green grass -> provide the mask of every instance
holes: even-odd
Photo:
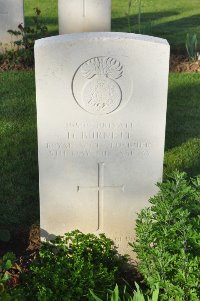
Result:
[[[182,74],[173,73],[170,75],[169,90],[169,94],[167,118],[166,135],[165,158],[165,170],[168,175],[174,169],[183,170],[194,176],[200,173],[200,101],[199,94],[200,96],[200,74]]]
[[[0,90],[0,173],[1,177],[0,182],[0,209],[1,215],[0,222],[0,226],[5,227],[17,224],[30,224],[37,219],[39,210],[38,205],[38,179],[37,156],[36,116],[34,77],[33,72],[5,72],[0,74],[1,89]]]
[[[200,39],[200,5],[199,0],[189,0],[191,1],[183,0],[174,1],[172,0],[142,0],[142,10],[141,21],[144,28],[144,33],[150,34],[154,36],[157,36],[168,39],[169,42],[173,50],[180,51],[185,51],[185,42],[186,34],[196,32]],[[128,31],[126,14],[127,10],[127,4],[128,0],[113,0],[113,29],[118,31]],[[133,33],[138,31],[137,21],[138,5],[138,1],[132,0],[133,5],[132,7],[131,14],[132,18],[131,19],[132,29]],[[150,21],[152,29],[148,29]]]
[[[49,34],[50,35],[57,35],[58,33],[58,18],[57,5],[58,1],[56,0],[25,0],[24,2],[25,20],[25,24],[28,25],[32,25],[33,23],[32,19],[35,14],[34,8],[38,7],[41,11],[41,13],[42,21],[48,26]]]
[[[36,114],[34,76],[34,72],[14,72],[10,71],[1,73],[0,106],[0,172],[1,176],[0,187],[0,212],[2,213],[0,221],[0,226],[23,224],[29,225],[39,219],[38,172],[37,151]],[[169,93],[166,134],[165,169],[165,174],[169,174],[173,170],[177,168],[185,171],[194,176],[200,173],[200,101],[199,97],[200,93],[200,74],[171,74],[169,84]]]
[[[176,1],[168,0],[142,0],[142,13],[141,20],[144,33],[168,39],[168,40],[172,47],[173,51],[185,51],[185,42],[186,34],[196,32],[200,40],[200,5],[199,0],[180,0]],[[33,7],[39,7],[42,12],[42,16],[49,29],[50,35],[54,35],[58,33],[58,25],[57,0],[25,0],[25,20],[27,25],[31,23],[31,19],[34,14]],[[122,31],[127,32],[129,31],[127,19],[128,3],[129,0],[113,0],[112,17],[112,31]],[[132,0],[133,4],[131,11],[131,16],[132,32],[138,32],[137,20],[138,18],[138,0]]]

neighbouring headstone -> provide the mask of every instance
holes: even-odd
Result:
[[[62,34],[82,32],[100,32],[111,31],[111,0],[59,0],[58,3],[59,28],[59,33]]]
[[[4,49],[11,46],[11,42],[15,41],[18,38],[12,35],[12,37],[7,31],[11,29],[14,30],[18,30],[18,25],[22,23],[24,23],[24,17],[23,0],[0,0],[0,48]]]
[[[148,203],[149,198],[155,194],[157,190],[155,184],[162,179],[168,82],[169,56],[169,46],[166,40],[140,35],[121,33],[84,33],[54,37],[38,40],[35,47],[38,133],[39,161],[41,226],[42,236],[47,238],[53,235],[61,235],[70,230],[78,229],[84,232],[97,233],[104,233],[115,241],[121,253],[131,253],[127,243],[133,240],[136,213]]]

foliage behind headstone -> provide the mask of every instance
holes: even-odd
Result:
[[[18,27],[18,31],[11,29],[7,31],[12,35],[18,37],[18,40],[14,41],[14,44],[16,49],[10,50],[5,53],[5,59],[9,60],[12,64],[21,64],[26,67],[29,67],[34,65],[34,48],[35,40],[42,38],[47,36],[48,30],[46,26],[42,23],[40,15],[41,15],[41,11],[37,8],[35,8],[35,16],[33,17],[33,21],[34,25],[32,27],[28,26],[28,27],[24,26],[20,23]]]

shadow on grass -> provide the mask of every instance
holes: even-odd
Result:
[[[179,15],[179,12],[175,11],[159,11],[161,12],[146,13],[142,13],[141,16],[141,20],[142,24],[143,22],[145,23],[151,20],[152,21],[160,19],[165,17],[169,17]],[[112,18],[112,30],[121,31],[128,31],[128,20],[127,16],[122,17]],[[133,14],[130,16],[131,26],[136,26],[137,29],[138,19],[138,14]]]
[[[179,146],[186,142],[190,139],[200,137],[200,102],[199,98],[200,92],[200,87],[199,83],[200,79],[200,74],[181,74],[175,73],[171,74],[169,84],[168,103],[167,116],[166,133],[166,137],[165,150],[167,151],[172,148]]]
[[[171,45],[173,52],[178,52],[185,53],[185,44],[186,34],[195,32],[200,33],[198,28],[199,24],[200,14],[194,15],[176,20],[164,22],[163,23],[155,24],[161,19],[167,17],[180,15],[178,11],[160,11],[162,12],[148,13],[142,13],[141,18],[141,24],[142,34],[153,35],[151,36],[156,36],[167,39]],[[114,18],[112,21],[112,31],[119,31],[128,32],[128,21],[126,16],[120,18]],[[136,14],[130,16],[131,22],[131,32],[138,33],[138,15]]]
[[[167,118],[166,128],[165,159],[165,174],[169,174],[176,169],[187,172],[189,175],[194,176],[200,174],[200,102],[199,98],[200,92],[200,87],[199,83],[200,79],[200,74],[179,74],[173,73],[170,77]]]
[[[193,177],[199,175],[200,175],[200,137],[191,139],[181,145],[170,150],[166,152],[165,153],[164,174],[165,176],[169,175],[175,170],[183,171],[188,173],[188,175]]]
[[[39,219],[38,171],[37,154],[36,112],[35,103],[34,74],[31,72],[4,72],[2,76],[0,94],[0,172],[1,176],[0,185],[0,211],[1,215],[0,222],[0,227],[9,229],[15,237],[15,230],[21,228],[28,229],[30,225]]]

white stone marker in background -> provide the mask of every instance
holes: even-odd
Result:
[[[81,32],[100,32],[111,31],[111,0],[59,0],[58,3],[59,28],[59,32],[61,35],[63,34]]]
[[[39,159],[41,228],[50,234],[58,235],[74,229],[98,234],[103,232],[115,241],[121,253],[130,253],[127,242],[133,240],[136,213],[148,203],[148,199],[157,192],[155,184],[162,179],[168,81],[169,57],[169,46],[166,40],[140,35],[121,33],[84,33],[54,37],[38,40],[35,47],[38,133]],[[48,237],[43,230],[42,235]]]
[[[11,47],[10,43],[17,39],[17,37],[13,36],[10,35],[7,31],[11,29],[14,30],[18,30],[18,25],[22,23],[24,24],[24,17],[23,0],[0,0],[0,44],[1,44],[0,48]]]

